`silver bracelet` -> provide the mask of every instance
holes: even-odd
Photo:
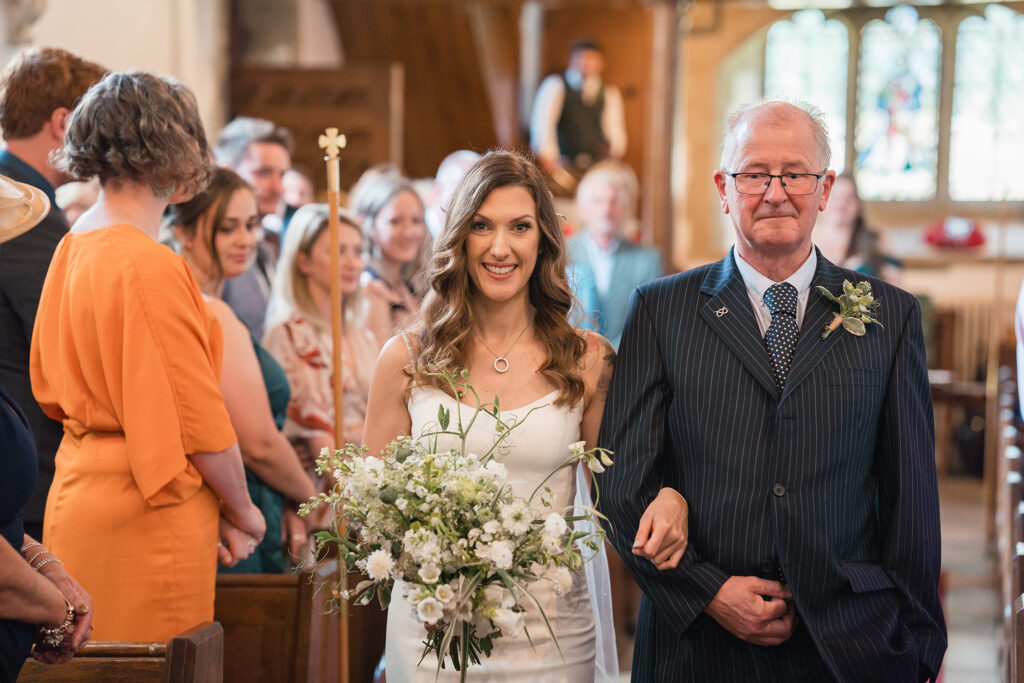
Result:
[[[34,568],[37,572],[41,570],[41,567],[49,563],[56,562],[59,566],[63,567],[63,565],[59,559],[51,554],[51,557],[45,559],[38,563]]]
[[[42,547],[42,543],[35,541],[26,544],[21,547],[21,552],[24,556],[25,551],[30,548],[38,546]]]
[[[27,561],[31,566],[34,560],[42,555],[47,554],[52,554],[50,551],[44,548],[43,550],[37,552],[29,558],[27,558]]]

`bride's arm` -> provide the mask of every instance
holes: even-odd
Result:
[[[688,506],[686,500],[674,489],[667,487],[661,489],[642,515],[633,545],[633,554],[650,560],[658,570],[674,569],[686,550],[688,529]],[[584,378],[587,396],[581,429],[588,450],[596,446],[609,385],[615,361],[615,350],[607,340],[595,333],[589,333],[587,354],[584,366]],[[629,456],[625,454],[612,454],[612,459]],[[590,472],[586,469],[585,475],[590,482]]]
[[[383,448],[397,436],[409,434],[411,427],[411,421],[404,395],[409,379],[403,371],[409,360],[409,354],[404,340],[399,336],[394,336],[383,347],[376,363],[369,391],[365,423],[362,441],[372,456],[380,456]]]

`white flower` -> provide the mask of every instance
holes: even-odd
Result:
[[[376,550],[368,556],[366,564],[366,573],[372,581],[379,582],[388,579],[394,567],[394,560],[389,553],[383,550]]]
[[[487,603],[494,606],[499,606],[503,608],[510,608],[514,606],[516,602],[514,595],[500,583],[491,583],[486,586],[484,590],[484,598]]]
[[[546,576],[552,582],[556,595],[563,595],[571,588],[573,579],[570,570],[566,567],[562,566],[556,568]]]
[[[494,623],[502,632],[505,637],[517,637],[522,634],[525,624],[524,612],[513,612],[512,610],[504,608],[499,608],[493,618]]]
[[[484,524],[483,528],[483,532],[486,534],[495,535],[500,533],[501,527],[500,523],[496,520],[490,520]]]
[[[433,584],[437,582],[440,577],[440,570],[435,564],[431,563],[421,567],[418,572],[419,577],[427,584]]]
[[[441,601],[444,605],[448,605],[455,597],[455,593],[451,586],[447,584],[440,584],[435,591],[435,596],[437,600]]]
[[[578,441],[569,445],[568,447],[573,456],[577,458],[582,459],[585,455],[586,441]]]
[[[595,458],[591,458],[587,461],[587,465],[592,472],[597,473],[601,473],[605,471],[605,468],[596,457]]]
[[[484,471],[496,478],[502,480],[507,479],[507,469],[503,464],[491,459],[484,468]]]
[[[412,590],[409,594],[407,600],[410,605],[414,607],[418,606],[419,604],[426,596],[423,595],[422,591],[417,588],[416,590]]]
[[[443,617],[443,609],[442,605],[438,600],[428,597],[420,602],[417,608],[417,614],[419,619],[427,624],[434,625]]]
[[[498,569],[508,569],[512,567],[513,553],[513,547],[510,541],[497,541],[491,544],[489,555],[491,560]]]
[[[516,500],[510,504],[502,507],[500,514],[501,519],[505,526],[512,535],[522,535],[529,531],[532,517],[523,500]]]
[[[562,536],[568,530],[568,526],[563,516],[557,513],[551,513],[546,517],[544,525],[545,533],[551,536],[556,537]]]
[[[562,552],[561,539],[562,538],[558,537],[545,535],[542,541],[542,551],[550,555],[556,555]]]
[[[400,497],[396,499],[394,504],[396,508],[400,511],[405,511],[407,507],[407,499]]]

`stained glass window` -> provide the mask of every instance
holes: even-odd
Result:
[[[902,200],[922,200],[935,196],[937,174],[938,108],[941,49],[940,29],[932,20],[920,18],[913,7],[901,5],[888,10],[884,20],[878,19],[869,22],[863,27],[859,65],[855,143],[856,154],[855,172],[862,197],[866,199]]]
[[[831,139],[832,155],[830,167],[841,171],[845,168],[847,70],[849,47],[848,31],[843,23],[835,19],[827,20],[820,10],[809,9],[795,12],[790,19],[774,23],[767,33],[765,53],[765,98],[800,99],[816,106],[825,114]]]
[[[1024,17],[1005,7],[990,4],[983,17],[970,17],[961,22],[957,35],[950,148],[949,189],[951,198],[958,201],[1015,200],[1024,199],[1024,100]]]

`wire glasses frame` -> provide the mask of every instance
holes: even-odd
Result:
[[[795,196],[811,194],[816,191],[819,180],[825,176],[826,172],[816,173],[798,173],[778,174],[756,173],[732,173],[722,171],[734,180],[737,192],[748,195],[763,195],[768,189],[773,179],[778,178],[783,189],[788,195]]]

